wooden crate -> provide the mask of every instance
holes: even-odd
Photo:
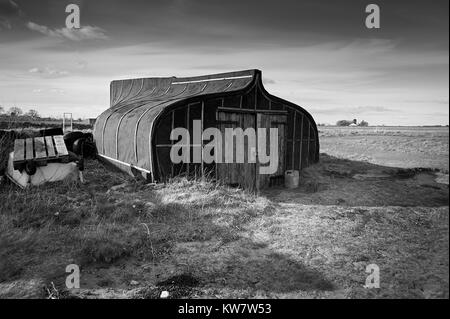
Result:
[[[65,163],[69,162],[69,154],[62,135],[58,135],[56,136],[50,136],[21,139],[16,139],[14,145],[14,158],[13,162],[15,170],[21,170],[27,162],[33,162],[38,166],[45,166],[49,162],[61,162]]]

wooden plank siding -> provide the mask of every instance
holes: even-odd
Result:
[[[54,141],[57,154],[58,157],[65,156],[69,155],[68,154],[68,152],[64,142],[63,136],[53,136]]]
[[[186,120],[186,127],[189,132],[190,130],[190,104],[187,105]],[[190,171],[190,163],[186,163],[186,174],[189,175]],[[189,147],[189,152],[191,152],[191,147]],[[190,144],[190,141],[189,142]]]
[[[244,130],[249,127],[253,127],[257,131],[257,127],[277,127],[279,131],[279,166],[276,173],[269,176],[259,176],[257,165],[242,163],[225,163],[225,147],[230,147],[230,141],[222,141],[222,163],[213,164],[213,172],[216,179],[228,184],[257,189],[273,184],[272,178],[283,178],[284,172],[288,169],[300,170],[310,164],[316,156],[310,152],[315,152],[316,148],[315,142],[316,138],[309,120],[304,114],[286,105],[277,106],[276,110],[270,110],[273,106],[271,101],[267,105],[269,109],[262,110],[250,108],[246,105],[242,105],[243,97],[241,94],[239,97],[227,100],[228,105],[235,100],[236,107],[226,107],[224,98],[218,99],[220,103],[214,110],[216,121],[215,125],[225,137],[225,128],[235,128],[239,127]],[[166,114],[169,119],[167,123],[173,129],[181,125],[190,131],[191,139],[189,143],[190,158],[192,163],[194,152],[201,148],[201,164],[190,163],[181,163],[176,170],[176,165],[169,163],[166,155],[162,157],[162,152],[169,154],[170,148],[174,145],[174,141],[170,141],[169,144],[156,143],[157,169],[160,176],[176,176],[183,172],[190,176],[204,177],[207,164],[203,164],[203,148],[206,143],[202,139],[199,145],[194,144],[192,132],[192,121],[200,115],[201,131],[205,130],[205,112],[210,110],[205,109],[206,100],[202,101],[189,103],[184,106],[180,106]],[[175,123],[176,110],[185,108],[183,125],[178,118],[178,124]],[[288,124],[287,110],[291,110],[293,119],[290,135],[286,136]],[[248,151],[247,138],[244,139],[245,158],[247,161]],[[269,144],[270,130],[268,130],[266,139]],[[236,145],[233,141],[233,153],[236,154]],[[194,107],[199,108],[201,112],[193,111]],[[285,160],[290,159],[288,168]],[[290,146],[287,154],[286,144]]]
[[[54,145],[52,136],[45,136],[45,145],[47,150],[47,154],[48,158],[52,158],[56,157],[56,152],[55,147]]]
[[[156,179],[167,180],[167,176],[187,175],[204,178],[206,168],[211,169],[216,180],[224,183],[257,190],[273,184],[273,179],[282,180],[287,169],[301,170],[318,160],[316,155],[318,139],[314,122],[310,115],[289,102],[269,96],[256,84],[239,93],[228,92],[221,96],[210,96],[187,100],[185,104],[179,104],[162,115],[158,121],[159,125],[165,125],[172,130],[177,127],[185,127],[190,133],[189,149],[191,163],[174,164],[167,158],[174,141],[161,141],[157,132],[167,129],[155,127],[156,135],[154,143],[155,149],[155,170],[159,175]],[[266,133],[267,153],[270,148],[270,128],[278,128],[278,165],[276,173],[265,176],[259,174],[258,163],[248,163],[249,152],[247,137],[243,141],[245,163],[236,163],[236,142],[225,139],[225,132],[226,128],[240,128],[244,131],[250,127],[254,128],[257,133],[257,128],[263,127],[268,129]],[[193,140],[193,120],[200,120],[202,133],[206,128],[215,127],[219,129],[224,139],[221,143],[222,149],[222,163],[205,164],[203,158],[203,146],[210,141],[203,141],[203,135],[200,142]],[[227,147],[231,148],[232,141],[233,163],[225,163],[225,151]],[[193,163],[193,154],[201,154],[200,163]]]
[[[256,163],[248,163],[250,157],[248,139],[244,137],[244,145],[242,146],[244,153],[244,163],[236,163],[237,146],[234,137],[233,139],[227,138],[226,129],[229,128],[240,128],[244,131],[248,128],[256,128],[256,118],[254,114],[245,113],[223,112],[218,112],[217,123],[223,137],[222,146],[222,163],[216,164],[217,178],[227,184],[238,185],[248,189],[254,189],[256,185]],[[233,153],[232,163],[226,163],[226,149],[231,149]]]
[[[33,145],[33,140],[32,138],[29,138],[25,139],[25,158],[28,162],[28,160],[33,160],[34,156]]]
[[[35,156],[35,160],[42,163],[42,164],[46,164],[47,154],[45,146],[45,141],[43,137],[38,137],[34,138],[34,144]]]
[[[301,121],[301,125],[300,129],[301,135],[299,143],[300,147],[300,157],[298,170],[300,171],[302,168],[302,163],[303,145],[303,128],[304,118],[302,113]]]
[[[294,123],[292,131],[292,159],[291,161],[292,169],[295,169],[295,145],[296,139],[295,141],[296,133],[296,122],[297,112],[294,112],[294,118],[293,123]]]
[[[16,139],[14,142],[14,162],[21,162],[25,161],[25,140],[23,139]]]
[[[271,178],[277,178],[284,175],[285,169],[285,158],[286,154],[285,149],[285,138],[286,126],[287,120],[286,115],[279,115],[273,114],[269,115],[261,113],[257,113],[257,119],[258,117],[257,126],[259,128],[266,128],[266,145],[265,150],[258,150],[258,158],[262,152],[266,152],[270,151],[270,144],[274,142],[270,138],[270,128],[278,128],[278,145],[277,154],[271,153],[270,163],[278,159],[278,164],[276,172],[272,174],[260,174],[259,170],[261,166],[259,159],[257,162],[256,172],[257,184],[257,189],[259,190],[267,186],[271,185]],[[270,164],[265,164],[262,166],[267,166]],[[277,159],[274,159],[276,155]]]
[[[69,155],[64,141],[63,136],[46,136],[44,137],[40,137],[21,139],[16,139],[14,142],[14,160],[13,158],[14,169],[22,169],[27,162],[33,162],[40,166],[46,166],[48,161],[69,162]]]

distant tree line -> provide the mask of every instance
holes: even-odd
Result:
[[[4,119],[7,118],[11,119],[30,120],[39,120],[54,121],[58,121],[62,120],[62,117],[42,117],[37,110],[33,109],[31,109],[26,112],[25,112],[19,107],[12,107],[7,110],[2,106],[0,104],[0,117]],[[77,119],[73,119],[74,122],[81,122],[83,121],[82,117]]]
[[[358,126],[365,127],[369,126],[369,123],[363,120],[362,121],[358,123],[356,118],[352,120],[340,120],[336,122],[336,126],[348,126],[353,125],[353,124]]]
[[[11,117],[16,117],[23,116],[34,119],[39,119],[40,117],[39,113],[35,110],[31,109],[25,113],[23,111],[20,107],[12,107],[7,110],[4,107],[0,106],[0,115],[3,115]]]

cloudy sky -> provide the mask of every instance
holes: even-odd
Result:
[[[320,123],[334,123],[340,119],[364,119],[371,124],[404,125],[449,124],[449,14],[448,1],[358,0],[339,1],[301,0],[100,0],[0,0],[0,105],[6,108],[16,105],[26,110],[35,108],[43,115],[61,116],[63,112],[72,112],[75,117],[96,117],[109,106],[109,81],[122,78],[162,76],[189,76],[256,68],[262,70],[266,87],[270,92],[307,108]],[[381,9],[381,29],[366,29],[364,22],[366,16],[365,7],[371,3],[377,3]],[[81,30],[67,30],[65,7],[71,3],[79,4],[81,11]]]

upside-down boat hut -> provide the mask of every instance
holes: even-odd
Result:
[[[171,177],[184,174],[202,176],[206,174],[211,177],[227,184],[259,189],[281,181],[286,170],[300,170],[319,161],[319,142],[317,126],[313,118],[304,108],[268,93],[263,86],[261,70],[247,70],[243,71],[194,77],[143,78],[112,81],[110,88],[110,107],[97,118],[94,128],[94,135],[99,157],[134,175],[140,174],[150,181],[163,181]],[[192,133],[194,119],[200,121],[202,130],[211,127],[217,127],[222,133],[227,128],[266,128],[278,128],[278,166],[274,174],[259,174],[260,163],[224,163],[220,161],[209,163],[173,163],[170,158],[170,150],[177,142],[170,139],[171,130],[181,126]],[[208,141],[202,141],[196,145],[191,134],[188,147],[191,155],[203,147]],[[246,160],[250,156],[245,144]]]

